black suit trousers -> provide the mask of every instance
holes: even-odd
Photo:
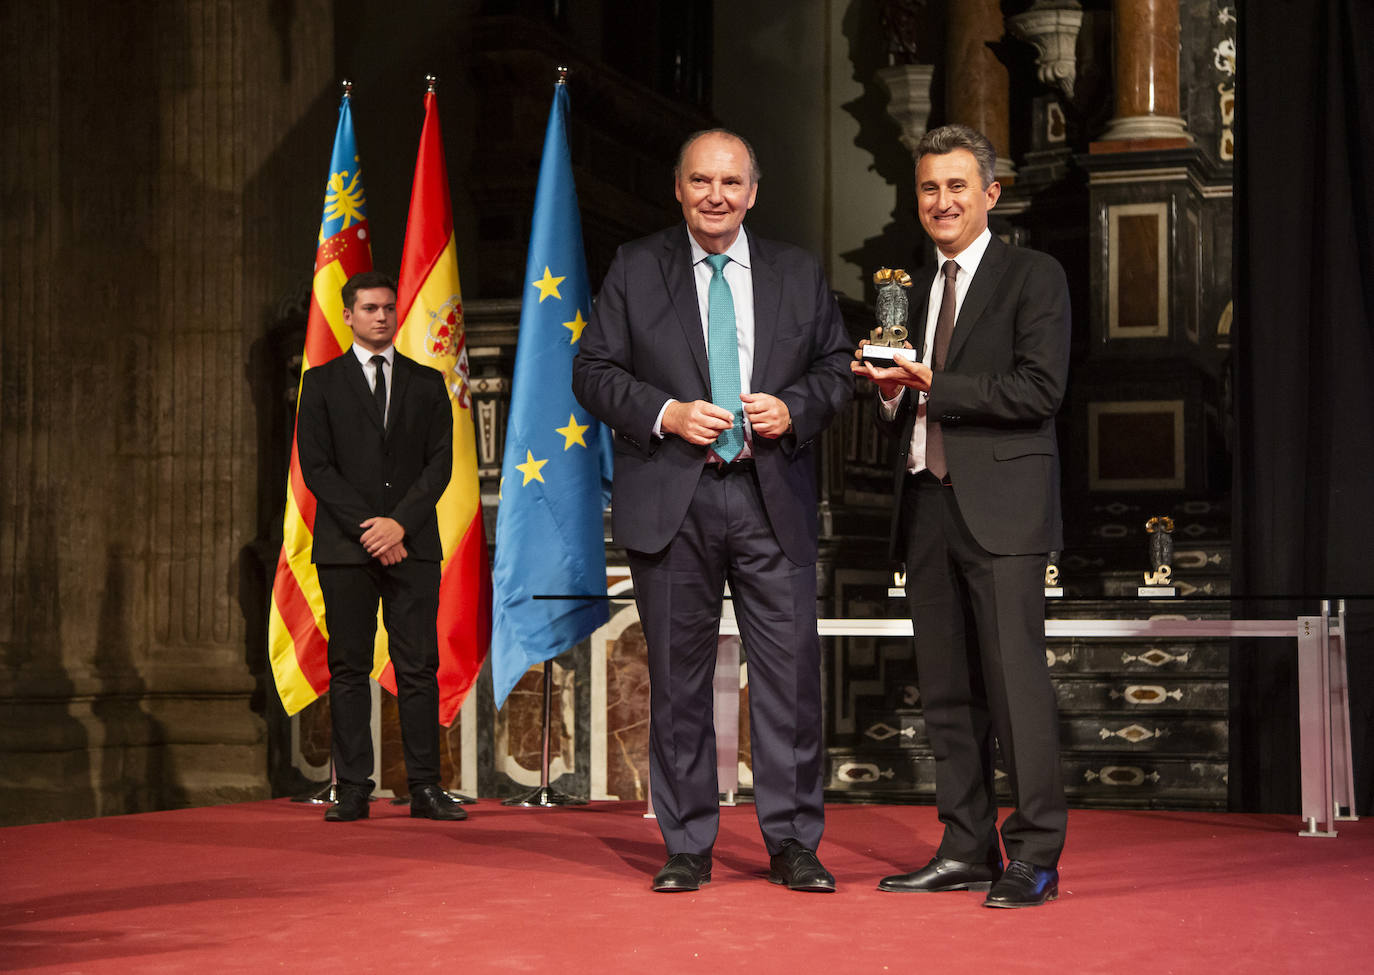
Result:
[[[408,782],[412,791],[418,786],[439,781],[437,620],[440,576],[440,563],[409,557],[389,567],[375,560],[365,564],[319,564],[318,571],[329,634],[328,650],[332,743],[337,782],[372,791],[374,759],[371,729],[371,694],[369,679],[373,664],[378,602],[380,598],[397,686],[398,708]]]
[[[819,638],[817,634],[815,565],[794,563],[784,555],[768,521],[754,470],[746,467],[721,473],[708,466],[700,477],[683,525],[668,546],[658,553],[627,552],[647,647],[651,686],[650,777],[654,810],[669,853],[709,854],[719,829],[719,802],[713,710],[713,682],[724,583],[728,580],[748,666],[751,755],[756,813],[769,855],[778,853],[784,841],[792,838],[814,851],[824,828]]]
[[[968,862],[984,862],[998,851],[994,773],[994,741],[1010,781],[1014,807],[1001,828],[1007,857],[1046,867],[1056,866],[1064,844],[1067,815],[1059,761],[1057,705],[1046,662],[1043,591],[1044,555],[994,555],[975,542],[959,510],[955,491],[924,472],[907,476],[901,499],[906,530],[906,590],[914,627],[918,680],[923,712],[936,763],[936,802],[945,831],[937,855]]]

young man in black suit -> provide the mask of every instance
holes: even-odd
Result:
[[[374,785],[369,676],[372,668],[378,600],[382,606],[395,676],[412,817],[446,820],[465,820],[467,812],[439,786],[437,618],[442,547],[434,508],[450,480],[452,453],[452,412],[442,374],[399,354],[392,343],[398,326],[395,284],[387,275],[372,270],[352,276],[342,289],[343,315],[355,338],[349,350],[303,375],[297,426],[298,452],[304,481],[316,499],[312,560],[317,566],[328,628],[332,746],[338,789],[337,802],[324,815],[329,822],[365,819]]]
[[[712,684],[724,582],[729,582],[748,660],[751,740],[756,811],[770,861],[770,880],[795,890],[834,891],[836,882],[815,855],[823,831],[820,657],[816,618],[817,502],[815,440],[853,395],[847,364],[852,344],[817,260],[797,247],[758,238],[741,226],[757,195],[759,173],[752,149],[735,133],[711,129],[685,141],[675,172],[675,191],[685,222],[620,248],[608,272],[574,362],[573,390],[585,408],[614,429],[613,534],[626,550],[648,649],[651,689],[650,768],[654,809],[669,855],[651,887],[662,892],[692,890],[709,881],[719,818]]]
[[[917,148],[916,180],[920,220],[940,253],[941,267],[922,278],[912,337],[924,337],[923,356],[881,368],[859,360],[852,368],[880,386],[879,422],[895,437],[893,553],[905,560],[907,596],[913,620],[921,702],[936,763],[937,805],[945,830],[935,858],[921,870],[882,879],[879,889],[901,893],[991,888],[984,906],[1013,908],[1040,905],[1058,896],[1057,863],[1065,840],[1066,806],[1059,766],[1057,706],[1045,659],[1043,574],[1048,552],[1062,548],[1059,459],[1053,422],[1065,392],[1070,350],[1070,306],[1064,270],[1050,255],[1004,244],[988,230],[988,214],[1001,194],[994,175],[995,151],[982,133],[953,124],[927,133]],[[1009,862],[1002,870],[994,789],[994,740],[1009,776],[1015,807],[1000,829]]]

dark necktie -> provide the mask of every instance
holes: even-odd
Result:
[[[384,369],[385,357],[381,355],[375,355],[370,359],[375,371],[374,397],[384,429],[386,424],[387,390]]]
[[[932,370],[937,373],[943,370],[956,318],[956,279],[958,264],[950,259],[941,267],[944,278],[942,301],[937,319],[932,360]],[[941,425],[927,415],[926,466],[931,473],[942,480],[949,474],[943,442]]]
[[[739,363],[739,348],[732,292],[722,272],[730,258],[722,254],[711,254],[705,259],[713,271],[708,290],[708,360],[711,384],[712,402],[733,413],[733,426],[719,436],[713,446],[714,451],[726,463],[733,461],[743,449],[745,443]]]

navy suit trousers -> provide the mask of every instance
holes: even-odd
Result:
[[[799,565],[785,557],[770,527],[753,468],[747,465],[720,472],[708,466],[701,475],[683,525],[668,547],[657,553],[628,552],[638,608],[647,643],[651,686],[650,769],[654,809],[669,853],[709,854],[718,831],[719,805],[713,713],[713,678],[724,584],[728,580],[747,662],[752,770],[756,811],[768,853],[776,855],[787,838],[815,850],[824,827],[820,652],[816,624],[815,564]]]

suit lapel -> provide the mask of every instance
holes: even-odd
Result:
[[[923,274],[918,280],[920,300],[913,315],[909,310],[908,319],[908,338],[919,354],[920,361],[925,362],[931,350],[926,348],[926,337],[928,323],[930,291],[938,271],[938,265],[927,274]]]
[[[388,436],[398,427],[406,400],[406,394],[412,378],[411,361],[397,351],[394,354],[392,372],[393,387],[390,393],[390,408],[385,429]]]
[[[993,235],[961,305],[946,357],[946,367],[957,361],[958,355],[999,284],[1007,265],[1007,245]]]
[[[686,236],[688,232],[685,223],[667,236],[662,257],[662,269],[667,289],[688,345],[692,351],[704,388],[709,390],[709,367],[691,259],[691,252]]]
[[[754,343],[754,356],[751,387],[755,393],[768,385],[765,378],[769,356],[775,345],[782,289],[780,276],[764,246],[750,233],[748,237],[750,256],[753,293]]]
[[[365,374],[364,368],[350,346],[343,354],[346,358],[344,372],[347,384],[360,399],[360,407],[378,429],[384,431],[383,420],[377,409],[375,399]]]

